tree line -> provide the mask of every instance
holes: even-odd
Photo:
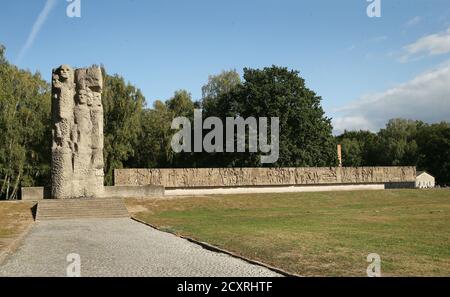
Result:
[[[105,184],[113,185],[113,170],[119,168],[248,167],[261,167],[259,153],[174,153],[171,148],[171,138],[177,132],[171,129],[171,122],[175,117],[182,116],[192,120],[194,109],[202,109],[204,118],[214,116],[223,120],[227,117],[280,117],[280,157],[276,163],[269,165],[274,167],[318,166],[337,166],[336,144],[340,143],[343,147],[343,165],[348,166],[375,166],[406,165],[416,166],[435,175],[441,184],[450,183],[450,124],[445,122],[431,125],[422,122],[398,119],[389,121],[385,128],[376,133],[367,131],[347,132],[333,137],[331,119],[326,116],[321,105],[322,98],[306,86],[298,71],[290,70],[284,67],[273,66],[260,69],[244,68],[242,80],[236,70],[226,71],[209,77],[202,89],[202,98],[195,101],[187,90],[179,90],[166,100],[156,100],[151,107],[147,107],[145,98],[139,89],[118,75],[109,75],[104,68],[104,92],[102,98],[104,109],[104,132]],[[39,74],[18,68],[6,60],[4,47],[0,46],[0,195],[1,199],[17,199],[20,187],[49,185],[51,164],[51,86]]]
[[[450,123],[444,122],[432,124],[428,124],[421,121],[417,121],[404,119],[391,119],[384,128],[377,133],[366,131],[346,131],[341,135],[337,136],[336,139],[342,146],[343,166],[416,166],[418,170],[423,170],[427,171],[436,177],[438,183],[443,186],[450,185]]]

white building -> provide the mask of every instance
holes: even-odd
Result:
[[[424,171],[418,171],[416,175],[416,180],[415,184],[416,188],[434,188],[435,186],[435,178],[431,175],[428,173]]]

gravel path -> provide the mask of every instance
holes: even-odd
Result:
[[[280,276],[274,272],[262,267],[254,265],[227,255],[206,250],[195,244],[167,233],[161,232],[129,219],[83,219],[79,220],[45,221],[36,223],[21,247],[0,266],[0,276],[66,276],[66,271],[69,264],[66,258],[68,254],[75,253],[80,255],[81,263],[81,276],[179,276],[183,277],[206,276],[229,276],[233,277],[250,276]]]

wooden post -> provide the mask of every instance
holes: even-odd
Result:
[[[339,163],[339,167],[342,167],[342,149],[341,144],[338,144],[337,147],[337,151]]]

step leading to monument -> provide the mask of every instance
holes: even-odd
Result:
[[[85,199],[77,199],[45,200],[39,202],[37,208],[36,219],[37,221],[70,219],[91,218],[119,218],[130,217],[123,199],[89,199]]]

